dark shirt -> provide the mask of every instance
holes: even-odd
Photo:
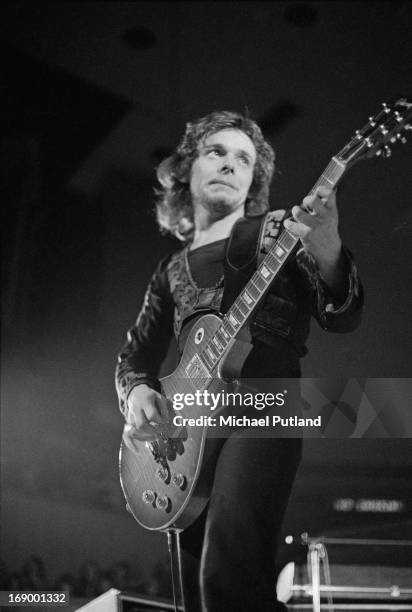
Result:
[[[188,260],[191,274],[193,279],[197,286],[203,288],[216,286],[222,278],[224,258],[227,241],[227,239],[223,239],[199,247],[193,250],[189,250],[188,255]]]

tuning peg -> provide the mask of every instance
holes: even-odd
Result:
[[[379,128],[382,134],[385,135],[388,133],[388,130],[383,124],[379,126]]]
[[[376,121],[375,121],[373,116],[370,116],[368,119],[369,122],[371,127],[375,127],[376,123]]]
[[[385,145],[383,151],[383,155],[385,158],[389,158],[391,156],[392,152],[389,146]]]
[[[390,111],[390,109],[386,103],[384,103],[386,102],[382,103],[382,106],[385,113],[389,113]]]
[[[399,141],[403,143],[404,145],[407,141],[407,138],[404,136],[400,134],[402,133],[397,133],[396,136],[396,141]],[[393,142],[392,138],[391,141],[392,142]]]
[[[396,102],[396,106],[402,106],[408,109],[412,107],[412,103],[408,102],[409,101],[405,98],[401,98]]]

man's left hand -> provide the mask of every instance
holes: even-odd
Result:
[[[304,199],[301,207],[295,206],[292,210],[293,219],[288,219],[284,221],[285,228],[300,239],[305,249],[314,257],[320,273],[330,290],[340,293],[345,285],[345,267],[342,255],[342,243],[338,231],[338,215],[335,192],[324,186],[319,186],[313,196],[308,196]]]
[[[306,250],[312,254],[320,268],[336,264],[341,251],[342,243],[338,231],[338,215],[335,192],[324,186],[319,186],[313,196],[307,196],[303,201],[302,206],[294,206],[292,210],[293,219],[285,220],[284,224],[287,230],[299,238]]]

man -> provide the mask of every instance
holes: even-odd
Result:
[[[156,428],[168,419],[166,402],[159,392],[158,370],[167,350],[173,327],[181,351],[194,313],[230,307],[225,289],[230,271],[243,270],[245,263],[254,266],[279,232],[282,220],[286,229],[301,240],[302,248],[284,267],[255,313],[249,326],[253,347],[243,367],[242,376],[250,378],[300,377],[300,358],[305,354],[311,314],[327,331],[351,331],[359,323],[362,295],[355,266],[340,240],[335,193],[325,187],[319,187],[316,193],[292,209],[292,217],[283,220],[284,210],[267,213],[269,186],[274,170],[274,153],[254,121],[238,113],[215,112],[187,125],[185,134],[175,153],[159,166],[158,175],[162,188],[158,193],[157,212],[159,224],[187,243],[184,248],[161,261],[151,281],[137,322],[129,331],[128,340],[119,357],[116,378],[121,410],[131,428],[125,442],[130,445],[133,436],[142,441],[156,438]],[[270,611],[283,606],[276,600],[275,579],[275,562],[277,539],[301,453],[301,440],[295,439],[255,438],[240,430],[222,442],[209,504],[201,516],[182,535],[182,545],[192,563],[185,579],[186,597],[189,612],[254,611]]]

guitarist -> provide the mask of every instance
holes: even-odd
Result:
[[[287,230],[300,238],[302,248],[285,265],[255,313],[249,326],[253,347],[243,367],[242,376],[253,378],[300,377],[300,359],[305,355],[311,315],[329,332],[352,331],[359,323],[362,305],[362,291],[355,266],[340,239],[335,193],[326,187],[319,187],[314,195],[304,199],[302,205],[293,207],[290,218],[283,220],[284,211],[269,211],[268,194],[274,168],[274,151],[264,139],[258,125],[249,118],[233,112],[212,113],[187,125],[185,133],[175,152],[160,164],[157,216],[160,227],[169,231],[185,243],[185,248],[161,260],[149,284],[140,313],[119,356],[116,372],[116,385],[122,412],[133,433],[124,441],[131,446],[133,438],[147,441],[156,438],[156,427],[168,419],[166,402],[159,392],[158,372],[174,330],[180,350],[184,345],[189,321],[196,312],[225,310],[236,297],[224,292],[237,270],[245,269],[245,263],[254,266],[279,232],[283,221]],[[218,460],[210,500],[201,516],[183,532],[181,541],[184,554],[185,597],[189,612],[258,611],[281,610],[285,607],[276,598],[275,561],[279,532],[301,454],[301,439],[251,438],[247,432],[238,431],[223,441]]]

